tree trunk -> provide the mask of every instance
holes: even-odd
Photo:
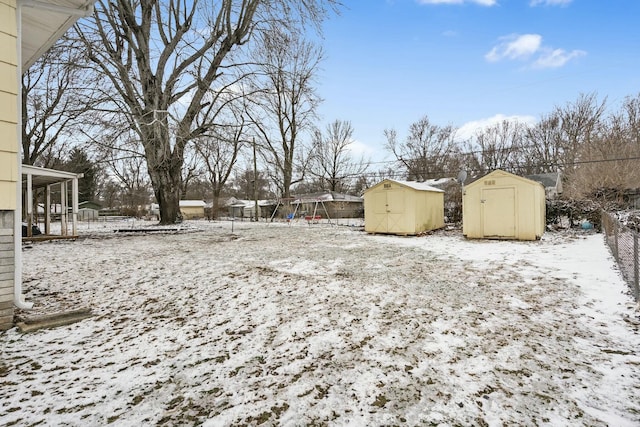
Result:
[[[159,205],[160,217],[160,224],[164,225],[178,223],[180,210],[179,208],[181,177],[179,173],[172,176],[168,170],[159,168],[152,169],[150,164],[149,170],[152,181],[153,181],[154,193]]]
[[[166,119],[146,124],[143,128],[146,133],[145,151],[148,169],[156,199],[159,205],[160,215],[160,224],[166,225],[178,222],[180,218],[179,204],[182,186],[182,177],[183,153],[180,143],[176,143],[172,153],[169,138],[168,123]]]
[[[212,207],[212,211],[211,215],[212,219],[217,219],[218,217],[219,203],[220,201],[221,187],[219,187],[214,184],[213,187],[213,196]]]
[[[284,163],[283,174],[283,192],[282,196],[285,200],[291,198],[290,188],[292,183],[293,167],[292,163],[289,159],[285,159]]]

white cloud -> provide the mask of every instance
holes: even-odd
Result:
[[[496,62],[505,58],[512,59],[525,59],[531,56],[540,48],[542,40],[542,36],[535,34],[527,34],[521,35],[514,34],[500,38],[501,42],[485,55],[485,59],[490,62]]]
[[[530,6],[533,7],[540,5],[547,6],[565,6],[571,3],[574,0],[531,0],[530,2]]]
[[[358,158],[362,157],[366,159],[374,157],[378,154],[377,149],[358,140],[353,140],[347,147],[347,149],[354,157]]]
[[[479,131],[500,123],[504,121],[511,121],[529,125],[534,125],[537,121],[536,117],[525,115],[513,115],[509,116],[502,114],[497,114],[491,117],[468,122],[461,126],[456,133],[456,139],[461,140],[465,140],[472,139],[477,133]]]
[[[423,4],[457,4],[472,3],[477,4],[483,6],[492,6],[497,5],[497,0],[418,0],[418,3]]]
[[[512,60],[525,60],[533,58],[533,62],[529,64],[533,68],[556,68],[561,67],[571,60],[588,54],[581,50],[575,50],[568,52],[563,49],[556,49],[542,45],[542,36],[537,34],[526,34],[522,35],[512,34],[500,38],[500,43],[492,48],[484,57],[489,62],[497,62],[505,59]]]
[[[556,68],[564,66],[567,62],[575,58],[581,57],[586,55],[586,52],[581,50],[575,50],[568,52],[562,49],[552,49],[546,51],[531,65],[535,68]]]

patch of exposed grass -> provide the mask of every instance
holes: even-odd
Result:
[[[384,407],[389,400],[386,396],[381,394],[382,395],[378,395],[372,405],[375,406],[380,407],[380,408]]]

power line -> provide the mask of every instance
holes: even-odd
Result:
[[[568,166],[575,166],[591,164],[609,163],[613,162],[634,161],[640,160],[640,156],[632,156],[628,157],[620,157],[609,159],[576,160],[569,162],[548,162],[524,164],[520,162],[515,162],[509,165],[494,165],[483,169],[481,164],[479,168],[470,168],[464,169],[468,172],[482,173],[488,170],[505,168],[509,170],[538,169],[565,168]],[[417,168],[415,169],[407,169],[400,171],[389,171],[381,170],[348,176],[342,177],[345,179],[356,179],[360,177],[377,177],[383,175],[434,175],[438,174],[437,178],[456,175],[459,171],[452,172],[437,168],[433,171]],[[405,162],[418,161],[424,160],[419,158],[415,158],[410,160],[404,159],[404,161],[399,159],[379,162],[371,162],[371,164],[396,164],[400,163],[405,169],[406,166]]]

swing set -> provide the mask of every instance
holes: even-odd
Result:
[[[325,205],[323,200],[319,198],[310,198],[300,197],[302,198],[290,199],[278,199],[278,203],[270,219],[270,223],[272,221],[281,206],[286,207],[288,212],[285,217],[289,225],[301,218],[307,221],[308,225],[315,224],[319,224],[321,219],[323,218],[318,208],[322,208],[329,224],[333,225],[331,218]],[[313,204],[313,211],[311,215],[305,212],[304,216],[297,217],[298,212],[303,204]],[[295,205],[295,209],[291,210],[291,205]]]

